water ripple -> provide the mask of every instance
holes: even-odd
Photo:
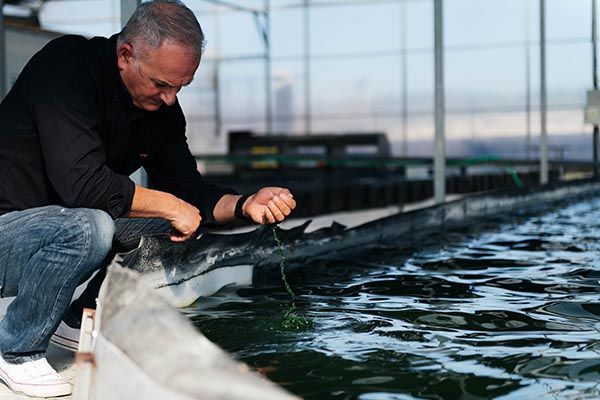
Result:
[[[343,399],[388,400],[420,398],[435,399],[546,399],[600,399],[600,199],[594,198],[563,206],[542,214],[524,213],[508,218],[497,217],[483,222],[478,226],[440,233],[420,243],[410,238],[394,247],[386,244],[352,260],[335,259],[314,261],[290,274],[289,278],[298,296],[296,303],[299,313],[313,321],[312,329],[297,331],[281,330],[279,320],[290,300],[282,286],[230,288],[212,298],[204,300],[184,312],[208,337],[271,379],[307,399]]]

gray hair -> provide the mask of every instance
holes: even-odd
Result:
[[[146,49],[158,49],[165,40],[171,40],[187,48],[200,59],[204,48],[204,34],[193,12],[179,0],[155,0],[148,2],[142,3],[135,11],[118,37],[118,45],[129,43],[140,52],[142,57],[146,56]]]

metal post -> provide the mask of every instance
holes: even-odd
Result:
[[[272,68],[271,45],[270,8],[270,0],[264,0],[265,38],[265,77],[266,83],[265,87],[266,95],[266,126],[267,134],[273,134],[272,115],[273,115],[272,102]]]
[[[530,40],[531,40],[530,33],[530,1],[528,0],[525,3],[525,19],[526,41],[525,56],[526,78],[525,76],[526,84],[526,138],[525,153],[527,161],[531,158],[531,150],[532,146],[531,139],[531,70],[530,47],[531,47]]]
[[[435,46],[434,54],[435,62],[435,137],[434,170],[434,186],[435,202],[439,204],[445,202],[445,107],[444,84],[444,67],[443,58],[444,54],[443,41],[443,17],[442,0],[434,0],[434,24]]]
[[[540,184],[543,185],[548,183],[548,147],[547,124],[547,103],[546,80],[546,43],[545,20],[545,0],[539,0],[540,14],[540,95],[541,130],[540,139]]]
[[[143,1],[139,0],[121,0],[121,27],[124,27],[130,17],[136,9],[141,3]]]
[[[593,66],[592,64],[593,72],[593,86],[596,91],[598,88],[597,58],[597,29],[596,14],[597,10],[596,4],[596,0],[592,0],[592,54]],[[593,129],[593,165],[594,177],[599,178],[598,152],[599,138],[599,128],[598,124],[594,124]]]
[[[223,125],[221,109],[221,98],[220,75],[221,55],[220,51],[221,45],[220,8],[218,6],[215,11],[215,56],[213,76],[214,100],[215,126],[215,136],[220,137]]]
[[[220,68],[220,61],[216,58],[214,65],[213,77],[214,99],[215,126],[215,136],[218,137],[221,135],[222,125],[223,127],[222,118],[221,108],[220,89],[220,78],[219,74]]]
[[[309,0],[304,0],[303,18],[304,28],[304,85],[305,93],[304,98],[305,102],[304,107],[304,120],[305,134],[310,134],[312,130],[311,123],[311,89],[310,66],[310,17]]]
[[[270,12],[270,0],[263,0],[263,11],[252,11],[256,25],[259,30],[262,37],[265,48],[263,57],[264,61],[265,99],[265,129],[267,134],[272,134],[272,117],[273,113],[272,106],[272,72],[271,41]],[[239,9],[237,6],[235,9]]]
[[[7,92],[7,81],[6,77],[7,73],[6,62],[5,36],[4,16],[3,11],[4,1],[0,0],[0,100],[4,98],[4,97]]]
[[[402,142],[402,156],[407,158],[408,152],[408,97],[407,95],[408,77],[407,48],[407,19],[406,0],[403,0],[401,4],[401,47],[402,55],[401,53],[402,75]]]

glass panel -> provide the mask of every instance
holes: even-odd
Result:
[[[398,22],[400,18],[400,6],[396,4],[381,4],[371,5],[361,5],[330,7],[318,7],[312,8],[310,13],[311,29],[311,48],[313,53],[317,55],[343,54],[352,53],[388,51],[400,48],[400,30]]]
[[[547,68],[548,104],[553,105],[568,104],[580,106],[582,117],[586,99],[586,91],[592,88],[593,84],[592,70],[591,45],[587,43],[585,44],[574,44],[556,45],[548,46],[547,51]],[[574,62],[568,62],[569,59]]]
[[[90,37],[97,36],[110,36],[115,33],[120,31],[120,0],[81,0],[77,1],[65,0],[56,0],[43,3],[45,4],[40,10],[39,16],[40,24],[43,29],[52,30],[56,32],[78,34]]]
[[[253,61],[228,62],[222,63],[220,70],[220,83],[222,115],[224,120],[233,119],[264,118],[265,105],[264,67],[262,62]]]
[[[314,60],[312,64],[311,78],[312,82],[311,91],[313,101],[312,114],[324,114],[331,113],[340,114],[351,113],[368,114],[377,110],[399,110],[400,74],[400,64],[398,56],[383,56],[385,57],[352,59],[348,60],[332,59]]]
[[[409,52],[407,61],[408,79],[407,85],[408,87],[408,110],[410,114],[420,115],[424,113],[433,117],[434,99],[434,55],[430,52],[422,53],[420,52],[415,54]]]
[[[408,47],[410,49],[433,49],[434,45],[434,31],[433,8],[433,0],[429,1],[405,1],[406,16]]]
[[[591,15],[592,5],[590,0],[571,0],[567,1],[561,0],[546,0],[546,16],[547,36],[549,40],[555,39],[576,38],[584,39],[589,41],[591,36]],[[538,12],[537,7],[535,12]]]
[[[304,55],[304,10],[301,8],[274,10],[271,15],[272,20],[271,25],[271,46],[273,58],[294,56],[301,57]]]
[[[525,23],[526,7],[531,0],[452,0],[444,2],[445,45],[449,47],[467,45],[477,45],[505,42],[523,42],[525,35]],[[530,3],[535,6],[538,2]]]
[[[263,55],[264,51],[264,45],[255,21],[253,15],[245,12],[228,12],[219,14],[219,33],[215,35],[214,41],[218,44],[220,51],[220,55],[224,57],[233,57],[243,55]]]
[[[305,114],[305,84],[303,63],[299,62],[291,61],[289,62],[276,62],[272,64],[273,76],[272,86],[273,94],[273,130],[277,133],[299,133],[305,131],[304,112]]]
[[[448,51],[446,55],[446,84],[447,106],[449,111],[459,109],[470,108],[483,109],[481,108],[510,107],[519,104],[523,104],[525,100],[526,71],[525,66],[525,48],[511,48],[495,49],[472,51]]]
[[[360,5],[340,0],[313,1],[310,10],[310,20],[312,132],[381,131],[388,133],[395,154],[399,154],[405,129],[402,116],[403,100],[403,33],[407,49],[407,94],[409,155],[430,155],[432,151],[434,90],[433,51],[433,0],[372,2]],[[523,149],[526,132],[527,46],[529,42],[529,83],[532,112],[530,128],[535,138],[539,133],[539,0],[445,0],[444,4],[445,20],[445,69],[448,155],[474,154],[497,150],[515,156]],[[186,2],[197,14],[207,38],[206,54],[193,84],[181,92],[179,98],[187,117],[190,145],[198,152],[225,151],[225,132],[232,129],[251,129],[261,132],[266,129],[264,44],[253,14],[199,0]],[[589,134],[591,128],[583,123],[584,92],[592,86],[590,33],[591,29],[591,0],[547,0],[547,43],[548,125],[551,143],[571,143],[564,155],[571,157],[589,153],[589,148],[574,141],[573,134]],[[273,131],[300,134],[305,131],[304,0],[271,0]],[[119,30],[119,0],[56,0],[45,4],[40,13],[41,26],[62,32],[107,36]],[[215,70],[215,57],[225,57],[218,70],[222,124],[217,136]],[[231,4],[262,10],[265,0],[228,0]]]

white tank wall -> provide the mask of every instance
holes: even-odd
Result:
[[[219,400],[225,399],[270,400],[293,400],[297,398],[249,369],[247,365],[235,361],[226,353],[206,338],[186,319],[163,298],[141,281],[138,274],[131,270],[120,266],[121,260],[118,256],[109,268],[100,291],[96,313],[94,341],[91,349],[94,354],[93,377],[88,381],[76,381],[76,392],[91,393],[95,399],[125,400],[135,398],[154,400],[163,399],[183,400],[188,399]],[[77,368],[84,368],[85,361],[80,357]]]

